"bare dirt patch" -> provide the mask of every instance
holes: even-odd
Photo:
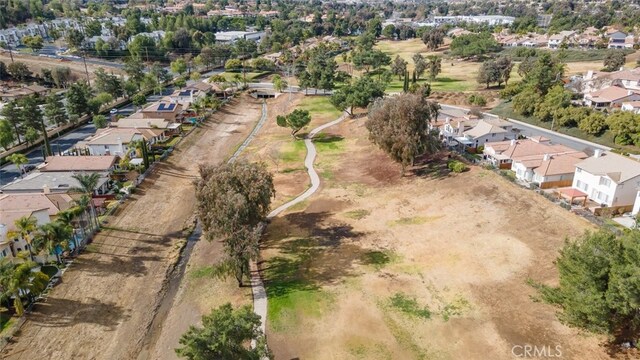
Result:
[[[45,303],[37,305],[13,343],[6,347],[1,358],[12,359],[136,359],[140,353],[162,293],[168,270],[174,263],[178,255],[180,242],[184,241],[183,229],[193,223],[195,202],[193,181],[197,175],[197,166],[201,163],[216,163],[226,158],[235,145],[242,141],[259,117],[260,103],[244,96],[239,100],[234,100],[183,142],[166,162],[160,164],[116,217],[109,220],[110,230],[104,230],[94,239],[91,252],[81,255],[65,274],[63,283],[54,289]],[[159,352],[150,354],[166,354],[171,357],[179,336],[189,325],[198,322],[200,314],[188,311],[201,305],[203,313],[210,312],[209,303],[200,303],[205,294],[194,297],[192,305],[179,301],[175,311],[179,314],[170,313],[163,328],[168,334],[163,333],[157,345]],[[207,262],[204,255],[212,251],[204,241],[197,248],[193,257],[196,263]],[[239,302],[247,296],[245,291],[236,292],[224,283],[216,286],[225,294],[233,295]],[[214,250],[217,244],[209,244]]]
[[[71,61],[60,61],[60,60],[43,57],[37,57],[28,55],[14,54],[13,53],[14,61],[24,62],[27,65],[34,75],[42,75],[42,68],[49,69],[57,67],[69,67],[73,75],[78,79],[86,79],[86,71],[83,63]],[[100,67],[105,68],[105,71],[119,75],[124,75],[123,71],[114,67],[108,67],[87,63],[87,69],[91,80],[95,78],[94,72]],[[6,64],[10,63],[11,59],[8,53],[0,52],[0,60]]]
[[[533,300],[536,291],[526,284],[528,279],[550,284],[558,281],[554,262],[566,236],[575,236],[593,227],[584,220],[552,204],[537,194],[520,188],[492,172],[477,168],[465,173],[434,176],[427,172],[401,179],[399,167],[368,143],[361,119],[344,122],[330,132],[345,135],[345,155],[326,163],[326,170],[333,175],[324,181],[322,190],[306,204],[308,208],[294,210],[274,219],[268,228],[263,248],[261,265],[269,298],[268,341],[277,358],[358,359],[412,358],[425,359],[511,359],[513,345],[561,346],[564,358],[587,359],[605,359],[609,356],[599,345],[603,339],[562,325],[557,319],[553,307]],[[324,161],[321,152],[317,160]]]

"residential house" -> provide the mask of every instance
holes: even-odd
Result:
[[[34,95],[41,96],[46,96],[50,91],[49,89],[39,85],[35,84],[16,88],[0,88],[0,100],[7,102],[11,101],[25,97]]]
[[[468,147],[476,149],[488,142],[501,141],[514,138],[516,133],[512,132],[513,124],[507,121],[496,119],[480,119],[474,127],[464,132],[462,138],[456,136],[456,139],[462,144]]]
[[[101,41],[111,45],[113,50],[118,50],[122,51],[127,49],[127,46],[125,42],[118,39],[112,36],[101,35],[97,35],[86,39],[83,44],[84,48],[89,49],[95,49],[97,43]]]
[[[575,165],[589,156],[583,152],[571,151],[554,154],[535,154],[528,156],[523,156],[513,161],[511,169],[515,172],[517,179],[534,184],[543,189],[550,188],[571,186],[573,180],[575,169]]]
[[[632,101],[630,102],[626,102],[622,103],[621,108],[621,110],[625,111],[629,111],[633,112],[637,114],[640,114],[640,101]]]
[[[229,44],[233,44],[239,39],[243,39],[253,41],[257,43],[260,43],[262,39],[266,37],[266,32],[262,31],[223,31],[215,33],[215,38],[217,43]]]
[[[166,32],[161,30],[155,30],[157,31],[139,33],[134,36],[131,37],[128,42],[131,43],[134,39],[135,37],[142,36],[149,38],[157,42],[162,40],[165,36]]]
[[[618,71],[610,72],[588,71],[582,81],[583,93],[589,93],[600,90],[609,86],[618,86],[627,89],[640,91],[640,68],[626,70],[624,69]]]
[[[95,134],[89,137],[77,145],[80,147],[86,147],[92,156],[112,155],[116,155],[123,158],[126,154],[130,154],[135,147],[134,142],[145,140],[149,146],[165,140],[164,134],[164,130],[160,129],[147,129],[125,128],[110,127],[98,130]]]
[[[55,194],[66,193],[80,186],[80,183],[73,177],[75,173],[67,171],[57,172],[48,172],[32,171],[31,173],[8,184],[0,188],[1,192],[6,194],[23,193],[34,193]],[[109,177],[107,173],[99,173],[101,174],[96,191],[97,196],[109,192]]]
[[[562,43],[565,42],[571,42],[573,36],[577,33],[574,31],[562,31],[557,34],[551,35],[548,40],[548,48],[555,49],[559,48]]]
[[[18,230],[15,226],[15,221],[22,217],[31,217],[35,218],[38,226],[46,224],[54,220],[57,214],[61,211],[67,210],[73,206],[73,198],[67,194],[27,193],[29,194],[0,194],[0,258],[13,258],[21,251],[28,251],[30,246],[25,239],[16,233]],[[80,232],[76,232],[75,234],[80,235]]]
[[[588,197],[588,199],[605,207],[621,208],[624,210],[631,211],[635,203],[640,185],[640,163],[632,158],[620,155],[610,152],[604,152],[600,150],[596,150],[593,156],[586,159],[576,164],[576,168],[572,187],[578,190]]]
[[[609,86],[597,91],[592,92],[584,95],[584,105],[597,109],[601,109],[615,107],[620,107],[623,102],[637,101],[640,100],[640,92],[617,86]]]
[[[46,158],[44,163],[37,167],[40,172],[90,172],[111,173],[118,168],[118,156],[114,155],[106,155],[102,156],[51,156]]]
[[[547,139],[540,136],[523,139],[515,139],[497,142],[489,142],[484,145],[483,153],[486,159],[493,165],[501,169],[512,169],[515,161],[529,159],[537,157],[543,159],[544,155],[556,156],[560,155],[571,154],[580,152],[566,146],[552,143]]]
[[[607,33],[606,37],[608,38],[608,48],[611,49],[622,49],[626,48],[626,42],[627,34],[621,31],[612,31],[608,33]]]
[[[122,118],[111,125],[120,128],[150,129],[156,131],[160,137],[158,140],[160,142],[165,141],[167,136],[179,135],[182,131],[182,123],[174,123],[162,118],[147,118],[139,117],[140,113],[136,113],[126,118]]]
[[[463,117],[446,119],[443,128],[442,134],[445,142],[450,146],[456,146],[461,145],[464,147],[476,148],[489,141],[499,141],[514,138],[513,123],[497,118],[490,117],[485,119],[480,119],[473,115],[466,115]]]
[[[139,113],[144,118],[160,118],[165,119],[171,122],[181,122],[183,115],[183,105],[174,102],[162,101],[158,101],[142,109]]]

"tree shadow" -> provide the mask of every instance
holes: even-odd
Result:
[[[83,302],[79,301],[50,297],[45,302],[36,304],[32,312],[27,316],[29,320],[43,327],[71,327],[82,323],[96,324],[107,328],[112,331],[122,322],[130,318],[128,311],[112,302],[102,302],[95,298],[89,298]]]
[[[330,134],[327,134],[323,136],[318,136],[314,137],[312,141],[315,143],[333,143],[342,141],[344,138],[343,136]],[[322,135],[324,134],[319,134]]]
[[[447,77],[438,77],[433,81],[437,82],[446,83],[451,83],[462,82],[465,80],[451,78]]]
[[[139,248],[133,247],[125,254],[113,254],[97,251],[91,251],[92,254],[98,254],[101,256],[94,256],[90,258],[83,256],[78,257],[74,263],[73,269],[91,275],[101,277],[107,276],[113,274],[119,274],[136,277],[142,277],[148,274],[148,269],[145,262],[158,262],[167,260],[162,257],[155,255],[138,255],[143,250]]]
[[[448,167],[448,163],[449,159],[445,157],[439,156],[424,156],[416,159],[416,165],[412,170],[412,172],[415,176],[428,178],[433,179],[442,179],[446,178],[450,176],[451,171]]]
[[[361,262],[367,252],[360,247],[356,241],[366,234],[354,230],[353,226],[330,219],[330,213],[326,212],[308,213],[301,212],[289,214],[276,220],[267,229],[267,237],[263,243],[265,249],[278,249],[278,255],[260,263],[264,280],[269,296],[283,296],[289,293],[304,290],[316,290],[325,285],[341,282],[344,278],[355,275],[354,265]],[[279,233],[282,227],[296,227],[305,231],[307,236],[290,236],[286,233]]]

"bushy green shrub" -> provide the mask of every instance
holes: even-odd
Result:
[[[481,95],[475,94],[471,94],[468,98],[467,100],[471,105],[484,106],[486,105],[486,99]]]
[[[461,173],[469,169],[468,168],[463,162],[457,160],[453,160],[449,162],[448,161],[447,168],[456,173]]]

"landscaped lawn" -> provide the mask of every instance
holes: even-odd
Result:
[[[338,118],[342,114],[341,111],[336,108],[331,104],[329,96],[305,96],[298,106],[298,108],[309,111],[314,121],[317,118],[323,120],[333,120]]]
[[[219,75],[223,76],[228,81],[235,81],[234,77],[236,76],[234,75],[240,75],[241,79],[245,76],[246,76],[247,81],[250,82],[254,81],[261,77],[268,75],[270,72],[265,71],[263,72],[248,72],[243,75],[242,72],[224,72]]]

